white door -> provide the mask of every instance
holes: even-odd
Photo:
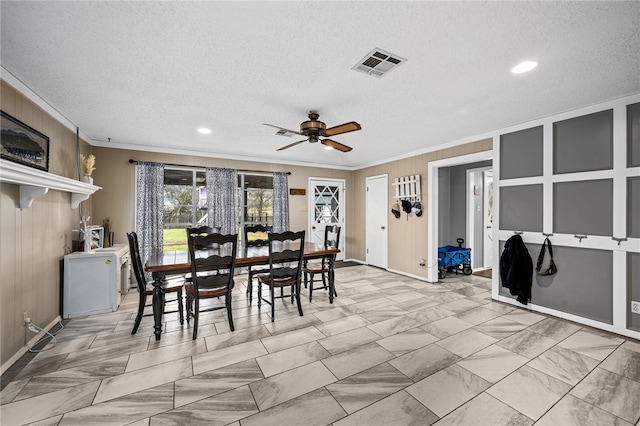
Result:
[[[493,264],[493,170],[486,170],[484,173],[483,197],[484,195],[484,227],[483,225],[484,233],[484,248],[483,252],[484,266],[486,268],[491,268]]]
[[[389,208],[388,203],[388,179],[387,175],[381,175],[366,178],[366,260],[367,264],[387,269],[388,225]]]
[[[336,256],[336,260],[344,260],[345,256],[344,249],[344,242],[346,238],[345,225],[345,204],[344,200],[345,188],[345,181],[341,180],[309,178],[309,228],[307,240],[319,244],[324,244],[324,230],[327,225],[337,225],[341,227],[339,246],[341,252]]]
[[[489,167],[473,169],[467,169],[467,239],[465,246],[471,248],[472,269],[482,269],[491,268],[493,263],[493,237],[492,233],[493,211],[493,170]]]

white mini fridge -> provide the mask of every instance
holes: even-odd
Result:
[[[120,303],[121,291],[128,288],[129,278],[129,251],[127,245],[117,245],[113,247],[86,252],[76,252],[64,256],[64,278],[62,311],[65,319],[101,313],[116,311]]]

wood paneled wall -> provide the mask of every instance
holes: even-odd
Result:
[[[71,210],[70,194],[53,190],[35,199],[31,207],[19,209],[19,187],[11,184],[0,184],[0,364],[4,369],[7,362],[25,350],[25,345],[36,335],[25,327],[23,316],[26,311],[33,323],[43,327],[55,321],[60,313],[60,290],[61,260],[71,247],[71,230],[78,227],[78,210]],[[54,119],[41,108],[29,100],[3,80],[1,86],[1,109],[12,116],[44,134],[50,138],[49,169],[51,173],[71,178],[77,178],[76,133]],[[90,153],[90,146],[81,141],[82,153]],[[91,200],[82,203],[86,211],[90,208]]]

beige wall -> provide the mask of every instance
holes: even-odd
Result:
[[[101,224],[104,218],[109,217],[116,243],[126,243],[126,233],[135,229],[134,173],[135,169],[128,159],[197,166],[230,167],[240,169],[270,171],[290,171],[289,188],[307,188],[307,196],[290,196],[290,229],[295,230],[308,229],[308,177],[336,178],[345,180],[347,220],[346,232],[341,235],[345,240],[345,258],[364,262],[366,258],[366,188],[366,177],[384,174],[389,176],[389,228],[388,269],[426,278],[426,267],[419,267],[420,259],[427,259],[427,214],[419,218],[412,215],[407,221],[405,215],[396,220],[390,213],[394,191],[391,184],[395,178],[415,174],[421,174],[423,206],[426,212],[428,162],[492,149],[492,139],[479,141],[355,171],[334,170],[330,169],[272,164],[145,152],[94,147],[93,151],[97,158],[97,169],[94,173],[94,184],[104,188],[92,196],[94,224]]]
[[[388,269],[424,278],[427,278],[427,268],[419,266],[420,261],[428,258],[427,243],[428,234],[427,229],[426,201],[429,184],[427,177],[428,162],[484,151],[492,150],[492,139],[487,139],[387,163],[359,170],[354,172],[354,196],[353,222],[355,226],[351,230],[354,243],[349,254],[354,259],[366,260],[366,177],[388,174],[388,193]],[[422,201],[422,206],[424,214],[420,217],[411,214],[407,221],[407,215],[403,212],[400,218],[396,219],[391,213],[391,207],[394,203],[393,196],[395,192],[392,185],[395,178],[417,174],[421,175]]]
[[[115,234],[115,243],[126,243],[126,233],[135,230],[135,166],[129,163],[128,159],[193,166],[210,167],[227,167],[241,170],[278,171],[291,171],[288,181],[289,188],[307,188],[307,196],[289,196],[290,204],[290,230],[307,230],[308,177],[344,179],[346,183],[346,190],[349,194],[352,189],[353,172],[349,171],[322,168],[285,165],[189,156],[94,147],[97,168],[94,174],[94,184],[103,188],[92,196],[94,224],[101,224],[104,218],[109,218],[111,227]],[[347,198],[347,230],[351,227],[352,208]],[[345,251],[349,252],[349,238],[346,239]]]
[[[0,183],[0,365],[4,366],[9,359],[21,351],[34,334],[24,326],[23,315],[27,311],[34,324],[44,327],[54,321],[59,314],[61,259],[71,248],[71,230],[78,227],[78,210],[71,210],[69,193],[52,190],[34,200],[32,206],[24,209],[19,209],[19,186]],[[9,85],[1,81],[1,109],[5,112],[44,134],[50,138],[49,166],[50,173],[72,178],[77,178],[76,136],[74,132],[55,120],[39,107],[27,99]],[[86,155],[90,148],[86,143],[81,142],[82,152]]]

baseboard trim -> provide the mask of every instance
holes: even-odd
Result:
[[[387,271],[393,273],[413,278],[422,281],[429,282],[427,278],[428,277],[419,276],[401,271],[396,270],[388,268],[380,268]],[[345,259],[345,261],[348,261],[358,263],[364,265],[368,265],[367,263],[361,260],[357,259]]]
[[[30,348],[42,338],[47,334],[43,331],[40,331],[32,338],[17,352],[8,360],[0,366],[0,375],[5,373],[9,368],[25,354],[27,353]],[[61,321],[61,317],[58,315],[56,318],[43,328],[48,331],[55,325]]]

